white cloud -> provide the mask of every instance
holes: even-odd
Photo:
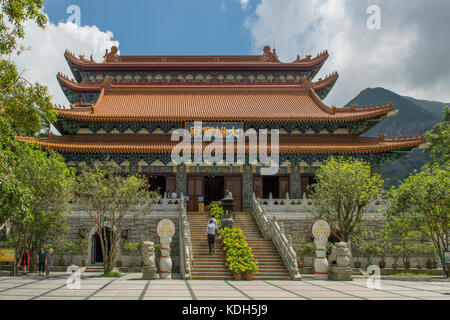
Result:
[[[29,81],[33,83],[37,81],[41,84],[49,87],[50,92],[54,98],[54,103],[68,106],[69,102],[65,97],[60,87],[56,78],[57,73],[61,72],[72,78],[73,76],[67,63],[64,57],[64,52],[67,49],[77,55],[82,54],[87,58],[92,54],[95,61],[102,61],[106,49],[114,45],[119,46],[118,41],[112,41],[113,35],[110,31],[104,32],[100,30],[95,26],[85,26],[79,27],[72,23],[48,24],[44,31],[32,23],[26,23],[26,34],[23,42],[24,46],[30,48],[18,56],[11,57],[13,61],[17,64],[19,72],[24,71],[23,76]]]
[[[249,5],[250,0],[239,0],[243,9],[247,8],[248,3]]]
[[[275,45],[278,54],[283,61],[293,61],[298,53],[303,57],[308,54],[314,55],[320,51],[328,49],[330,57],[318,76],[322,76],[336,70],[341,75],[326,101],[329,104],[343,105],[365,88],[381,86],[399,93],[432,100],[450,101],[450,59],[447,40],[450,22],[446,16],[450,9],[450,2],[446,0],[436,0],[431,3],[420,0],[373,1],[347,0],[261,0],[254,12],[245,22],[254,42],[255,50],[259,52],[265,44]],[[379,5],[381,10],[381,30],[368,30],[366,22],[369,16],[366,12],[368,6],[374,4]]]

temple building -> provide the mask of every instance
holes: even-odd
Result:
[[[367,160],[375,169],[425,143],[424,137],[386,139],[384,135],[376,137],[362,137],[364,133],[386,117],[395,115],[396,111],[391,103],[378,106],[340,108],[326,105],[323,101],[338,79],[338,73],[313,81],[328,57],[328,52],[323,52],[315,57],[308,56],[286,63],[280,61],[275,51],[266,45],[261,55],[169,56],[119,56],[117,46],[107,51],[101,63],[66,51],[65,56],[75,80],[58,73],[57,78],[69,102],[71,107],[55,107],[59,118],[55,126],[60,134],[41,138],[20,138],[58,151],[64,156],[68,164],[74,166],[81,162],[104,162],[117,164],[130,174],[141,174],[148,177],[151,188],[167,194],[178,193],[188,197],[188,211],[198,211],[200,202],[208,203],[223,198],[224,190],[230,189],[234,197],[235,211],[248,211],[253,192],[258,198],[285,198],[298,199],[308,192],[306,187],[314,181],[314,170],[331,155],[349,155]],[[262,175],[260,164],[199,164],[174,164],[171,159],[171,150],[178,142],[170,140],[174,129],[187,128],[200,119],[204,125],[222,130],[279,129],[279,169],[276,175]]]

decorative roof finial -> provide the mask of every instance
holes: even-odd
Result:
[[[121,59],[120,58],[118,54],[118,47],[116,46],[112,46],[111,49],[111,53],[110,51],[109,53],[107,48],[104,57],[104,61],[102,62],[117,62]]]
[[[311,81],[306,76],[302,76],[300,79],[300,83],[302,87],[303,90],[308,91],[313,87],[313,85]]]
[[[266,62],[280,62],[276,54],[276,50],[274,48],[272,53],[271,50],[270,46],[265,46],[263,49],[263,54],[265,63]]]
[[[105,91],[105,92],[110,91],[112,84],[112,77],[110,76],[106,76],[101,85],[102,89],[106,90]]]

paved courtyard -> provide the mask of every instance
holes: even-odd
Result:
[[[305,277],[302,281],[265,281],[261,280],[245,281],[197,280],[186,281],[178,279],[170,280],[155,280],[149,281],[139,280],[140,274],[128,274],[121,278],[105,278],[93,277],[86,274],[81,275],[81,289],[68,289],[66,285],[67,274],[56,274],[51,279],[43,279],[33,275],[17,277],[0,277],[0,300],[16,300],[20,299],[29,300],[55,299],[68,300],[159,300],[163,299],[186,300],[271,300],[275,299],[288,300],[352,300],[356,299],[373,300],[450,300],[450,281],[406,281],[381,279],[381,289],[367,289],[365,278],[357,278],[352,281],[344,282],[336,282],[317,280]]]

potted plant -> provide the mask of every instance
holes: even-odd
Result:
[[[422,265],[420,263],[420,257],[424,252],[424,246],[422,243],[418,242],[412,245],[412,252],[416,261],[416,268],[418,269],[422,269]]]
[[[366,244],[362,238],[357,238],[359,239],[353,239],[355,240],[351,243],[352,255],[356,260],[354,263],[354,267],[358,269],[361,268],[361,263],[359,260],[359,258],[364,252]]]
[[[64,243],[64,251],[69,254],[69,265],[72,265],[73,263],[73,255],[79,252],[79,247],[77,243],[75,242],[68,242]]]
[[[370,265],[374,264],[373,263],[372,259],[376,256],[379,256],[381,251],[381,250],[377,242],[373,241],[368,241],[365,250],[368,260],[368,264]]]
[[[130,253],[135,254],[140,251],[141,247],[141,244],[137,242],[126,242],[124,243],[123,244],[123,250]]]
[[[403,253],[403,247],[400,245],[392,245],[391,248],[392,253],[394,262],[392,265],[393,270],[394,269],[398,269],[399,265],[398,264],[399,259],[402,257]]]
[[[58,257],[58,265],[61,266],[65,266],[66,264],[64,257],[65,253],[65,246],[66,242],[65,238],[61,237],[56,241],[55,252],[55,253]]]
[[[240,255],[244,258],[242,259],[244,267],[242,271],[245,276],[245,280],[252,280],[253,274],[257,273],[259,268],[258,269],[258,264],[255,260],[250,247],[246,246],[247,247],[242,248],[240,254]]]
[[[303,268],[304,264],[304,247],[306,243],[305,239],[302,237],[299,237],[295,238],[292,245],[295,252],[297,256],[297,261],[298,267],[299,269]]]
[[[82,260],[81,261],[82,267],[86,267],[88,263],[88,248],[89,244],[88,233],[86,232],[84,232],[81,237],[79,241],[79,246],[80,252],[82,256]]]
[[[303,252],[304,256],[313,257],[315,253],[315,247],[314,242],[310,241],[305,244],[303,248]]]
[[[385,268],[386,266],[385,258],[389,251],[389,246],[390,242],[388,239],[387,235],[382,230],[376,234],[377,241],[378,247],[379,249],[378,254],[380,258],[378,264],[381,269]]]

